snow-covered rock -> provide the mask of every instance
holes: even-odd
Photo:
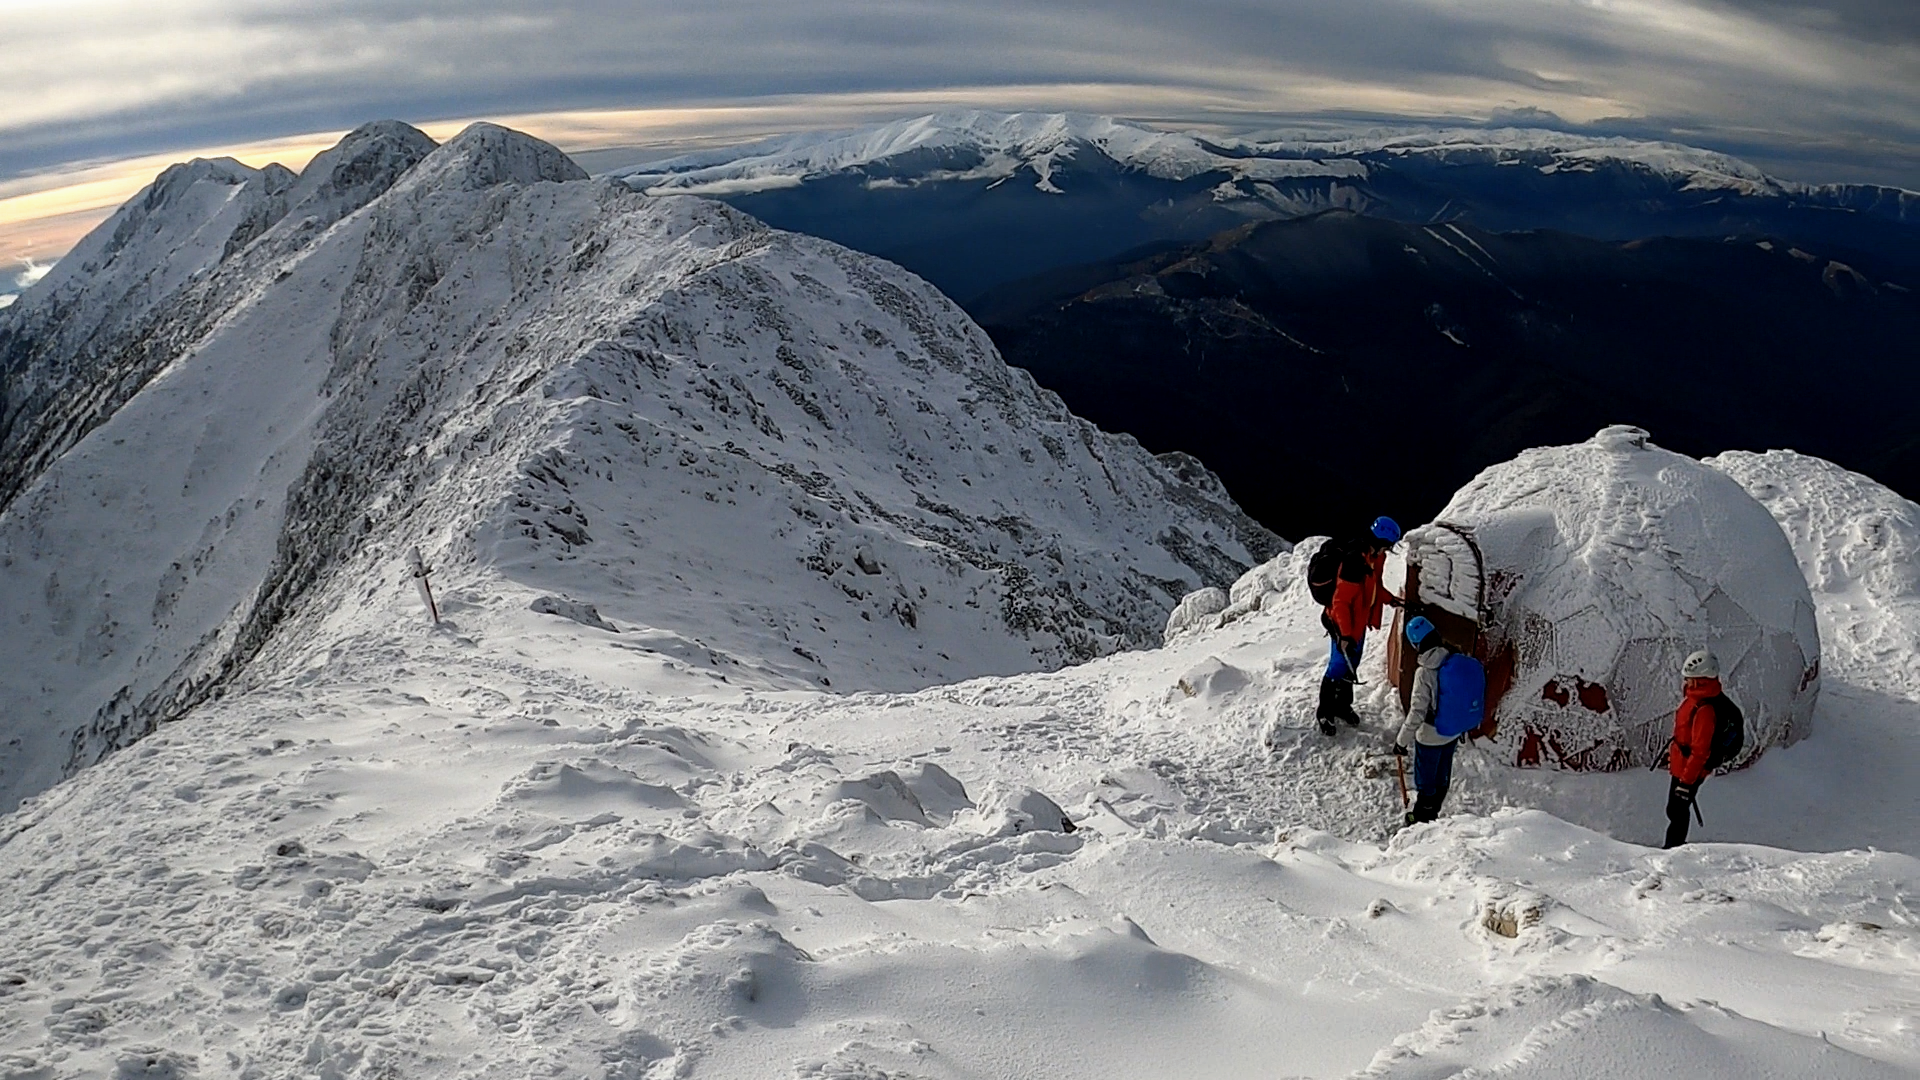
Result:
[[[650,1077],[1272,1076],[1591,1075],[1812,1076],[1891,1080],[1920,1068],[1909,1002],[1920,999],[1914,923],[1919,697],[1869,694],[1830,674],[1815,737],[1708,785],[1695,844],[1659,852],[1665,778],[1642,770],[1603,775],[1509,768],[1470,748],[1460,754],[1444,820],[1403,830],[1395,770],[1375,742],[1390,712],[1376,649],[1363,665],[1365,729],[1325,739],[1310,718],[1326,645],[1292,559],[1277,559],[1235,582],[1230,595],[1268,601],[1215,628],[1070,667],[891,693],[768,692],[718,680],[698,646],[650,625],[607,631],[526,610],[525,592],[500,579],[463,579],[440,557],[450,628],[429,629],[397,565],[340,610],[359,630],[281,642],[227,693],[0,817],[0,1071],[25,1077],[162,1076]],[[1168,693],[1183,674],[1232,670],[1245,684],[1225,695]],[[854,546],[854,574],[882,576],[888,552]],[[1804,486],[1809,502],[1854,497],[1847,487]],[[1885,576],[1864,572],[1856,599],[1874,603]],[[1817,506],[1823,521],[1857,517],[1857,503]],[[1267,722],[1277,728],[1271,757],[1254,740]]]
[[[1011,836],[1029,832],[1072,833],[1076,827],[1054,800],[1033,788],[1016,784],[995,784],[986,790],[977,809],[966,814],[963,822],[990,836]]]
[[[618,633],[617,628],[602,617],[594,606],[562,597],[541,596],[534,599],[529,606],[530,610],[544,614],[554,615],[600,629]]]
[[[1455,496],[1437,518],[1470,532],[1485,560],[1485,644],[1499,753],[1509,762],[1601,771],[1648,765],[1659,755],[1671,733],[1671,717],[1680,699],[1680,663],[1691,651],[1710,647],[1721,660],[1725,690],[1744,712],[1749,733],[1743,761],[1808,735],[1820,683],[1820,639],[1813,602],[1787,539],[1766,509],[1722,472],[1653,445],[1640,429],[1614,426],[1582,444],[1532,450],[1485,471]]]
[[[439,148],[402,124],[362,128],[299,176],[206,162],[169,172],[0,318],[0,347],[26,396],[0,448],[14,497],[0,512],[0,596],[11,630],[0,642],[0,693],[9,703],[0,803],[11,803],[253,677],[276,679],[367,646],[347,644],[416,602],[395,584],[409,548],[425,550],[450,634],[487,612],[557,595],[624,629],[620,647],[672,659],[727,685],[898,689],[981,674],[1047,667],[1156,642],[1173,603],[1195,586],[1224,585],[1281,545],[1188,460],[1158,460],[1129,438],[1100,433],[999,358],[987,336],[937,291],[894,266],[817,240],[773,231],[717,203],[651,197],[586,176],[554,148],[494,125],[476,125]]]
[[[1217,587],[1210,586],[1189,593],[1181,599],[1169,617],[1163,632],[1163,641],[1169,642],[1193,630],[1214,628],[1219,625],[1218,615],[1228,606],[1228,593]]]
[[[1248,686],[1250,682],[1248,673],[1216,656],[1208,656],[1205,660],[1184,672],[1176,682],[1176,690],[1181,696],[1211,704]]]

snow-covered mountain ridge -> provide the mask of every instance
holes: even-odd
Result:
[[[586,176],[551,146],[484,124],[437,148],[402,124],[358,130],[299,178],[214,161],[169,171],[0,318],[9,414],[0,592],[16,623],[1,641],[10,744],[0,779],[11,802],[254,677],[279,678],[319,643],[349,638],[418,543],[445,587],[513,606],[556,594],[545,606],[645,631],[631,642],[737,684],[899,689],[973,675],[1053,666],[1155,641],[1167,609],[1192,586],[1228,580],[1281,544],[1238,511],[1206,470],[1093,429],[1000,360],[984,334],[937,292],[899,269],[811,238],[778,233],[717,203],[648,197]]]

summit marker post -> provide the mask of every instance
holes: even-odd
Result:
[[[429,581],[430,568],[426,566],[418,546],[414,546],[409,550],[408,559],[410,573],[418,588],[421,597],[428,609],[435,627],[440,623],[436,605],[431,592]]]

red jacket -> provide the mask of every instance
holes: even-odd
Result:
[[[1360,639],[1368,628],[1380,628],[1382,609],[1387,594],[1380,584],[1380,571],[1384,562],[1385,552],[1358,555],[1342,566],[1328,613],[1344,638]],[[1362,564],[1361,581],[1350,580],[1349,570],[1357,563]]]
[[[1716,722],[1715,708],[1709,701],[1723,692],[1719,679],[1687,679],[1683,700],[1676,713],[1673,741],[1669,756],[1669,772],[1679,782],[1697,785],[1707,774],[1706,764],[1713,740]]]

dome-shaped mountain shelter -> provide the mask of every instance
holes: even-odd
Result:
[[[1665,748],[1681,693],[1680,662],[1695,649],[1711,648],[1721,660],[1723,689],[1743,711],[1748,730],[1739,765],[1808,734],[1819,685],[1819,638],[1810,590],[1775,519],[1733,479],[1696,460],[1659,448],[1638,428],[1616,425],[1581,444],[1535,449],[1486,470],[1456,494],[1434,523],[1411,530],[1389,563],[1386,584],[1397,594],[1412,593],[1414,611],[1433,620],[1449,644],[1479,656],[1488,671],[1488,718],[1480,733],[1513,765],[1611,771],[1654,763]],[[1395,622],[1386,664],[1403,704],[1411,687],[1412,650],[1403,646],[1404,609]]]

